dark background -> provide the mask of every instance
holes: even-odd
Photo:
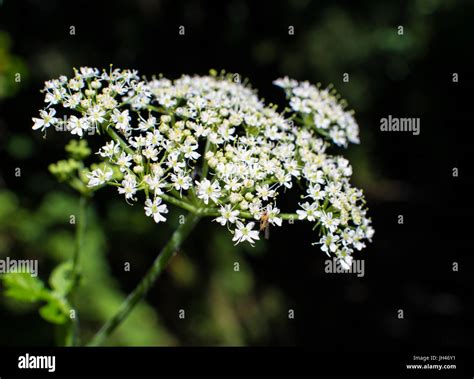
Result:
[[[45,80],[72,72],[74,66],[134,68],[147,77],[161,73],[172,79],[185,74],[206,74],[212,68],[241,73],[265,100],[282,104],[283,96],[271,81],[286,74],[295,79],[334,85],[354,110],[361,130],[361,144],[336,152],[349,158],[354,168],[354,183],[364,189],[376,232],[373,243],[355,257],[365,260],[365,278],[324,273],[325,255],[312,245],[311,226],[296,223],[273,231],[269,242],[260,242],[255,249],[232,247],[229,234],[207,220],[198,227],[168,272],[157,282],[135,320],[126,323],[110,344],[131,345],[309,345],[321,351],[385,351],[471,348],[473,330],[472,267],[472,169],[470,164],[473,80],[472,25],[474,2],[422,0],[405,2],[391,1],[330,2],[326,1],[217,2],[139,1],[4,1],[0,8],[0,31],[6,40],[0,62],[5,90],[0,98],[1,181],[0,214],[0,256],[40,258],[41,277],[45,278],[71,244],[72,229],[66,222],[76,194],[54,180],[46,166],[62,158],[66,137],[52,132],[45,141],[31,130],[31,120],[42,106],[43,97],[39,92]],[[129,207],[109,188],[95,196],[92,211],[91,251],[100,251],[104,258],[91,269],[102,273],[95,284],[92,280],[83,294],[85,340],[94,332],[139,280],[174,226],[158,231],[142,215],[141,206]],[[0,345],[54,345],[53,326],[40,319],[35,308],[13,304],[2,297],[0,304]],[[390,114],[395,117],[421,117],[421,134],[379,132],[380,119]],[[11,86],[12,73],[22,72],[22,82]],[[177,309],[186,308],[187,320],[177,319]],[[124,261],[132,261],[132,272],[124,273],[122,267]],[[235,260],[243,265],[240,274],[232,272]],[[295,320],[287,320],[287,309],[295,309]],[[22,178],[14,177],[15,167],[22,167]],[[459,83],[452,83],[452,73],[459,73]],[[342,82],[344,72],[351,74],[349,83]],[[397,35],[397,26],[404,26],[404,36]],[[179,25],[185,26],[185,36],[178,35]],[[453,166],[459,168],[459,177],[452,177]],[[459,272],[452,272],[453,262],[459,262]],[[398,215],[404,215],[404,225],[398,225]],[[295,35],[288,35],[288,26],[294,26]],[[404,319],[398,319],[398,309],[404,310]],[[77,34],[68,34],[72,24]]]

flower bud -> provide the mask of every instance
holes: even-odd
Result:
[[[134,156],[133,154],[133,159],[135,163],[140,164],[143,162],[143,158],[142,155],[136,154]]]
[[[137,174],[143,173],[144,169],[145,168],[141,165],[136,165],[135,167],[134,165],[133,171]]]
[[[249,205],[247,201],[245,200],[244,200],[240,202],[240,205],[241,209],[246,210],[247,210]]]
[[[168,125],[164,123],[160,124],[159,128],[158,128],[160,132],[160,133],[165,134],[169,129]]]

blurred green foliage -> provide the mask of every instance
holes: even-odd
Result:
[[[356,8],[344,7],[336,3],[331,3],[321,9],[316,15],[316,20],[303,29],[297,30],[298,38],[294,38],[295,42],[287,53],[279,59],[278,50],[279,40],[269,38],[261,41],[254,47],[254,54],[257,60],[264,62],[274,60],[279,62],[280,69],[291,77],[303,78],[313,82],[334,83],[336,87],[348,100],[351,107],[358,113],[368,110],[373,104],[380,90],[381,81],[379,76],[370,73],[383,71],[391,80],[400,80],[407,77],[414,62],[426,53],[435,30],[434,18],[436,14],[454,7],[456,1],[432,0],[417,0],[408,2],[372,2]],[[343,81],[343,73],[350,73],[350,85]],[[302,2],[292,1],[295,7]],[[304,14],[304,8],[297,12]],[[400,35],[399,26],[403,28]]]
[[[47,302],[39,310],[40,315],[47,321],[57,324],[63,324],[67,322],[71,308],[64,296],[68,286],[65,280],[60,279],[65,267],[64,263],[56,268],[52,273],[50,279],[51,289],[46,288],[43,282],[29,273],[7,273],[1,276],[5,287],[5,295],[16,300],[34,303],[39,302]]]
[[[47,194],[35,210],[29,210],[20,206],[18,196],[7,190],[1,190],[0,195],[0,259],[7,256],[40,258],[40,268],[59,265],[72,257],[74,243],[74,225],[69,224],[70,217],[77,208],[77,199],[73,196],[60,192],[54,192]],[[82,263],[84,272],[82,282],[77,295],[79,302],[79,316],[85,329],[85,336],[89,335],[116,310],[125,297],[110,273],[104,252],[106,243],[104,234],[96,220],[94,212],[90,212],[83,251]],[[109,343],[128,345],[173,344],[174,338],[161,327],[152,308],[143,302],[117,333]],[[32,301],[49,300],[50,293],[39,280],[27,275],[20,276],[16,280],[18,273],[4,276],[7,291],[15,291],[14,298]],[[59,273],[57,268],[52,274],[50,280],[55,291],[61,291],[62,286]],[[5,304],[11,312],[23,312],[25,308],[10,300]],[[26,298],[19,296],[28,288],[31,292],[31,296]],[[48,274],[40,271],[40,276],[44,278]]]
[[[200,311],[201,317],[195,318],[180,332],[183,339],[205,344],[224,344],[239,345],[264,338],[270,324],[281,318],[283,301],[277,289],[268,288],[260,293],[256,292],[252,273],[239,249],[230,244],[228,232],[214,229],[215,233],[207,249],[212,264],[205,270],[211,273],[207,280],[202,277],[207,274],[198,269],[185,250],[173,260],[169,272],[172,282],[173,291],[182,292],[180,296],[195,294],[202,304],[194,304]],[[4,189],[0,194],[0,259],[6,256],[40,258],[40,267],[52,267],[69,260],[73,253],[74,241],[74,226],[68,223],[77,206],[77,200],[74,196],[61,192],[52,192],[46,195],[33,211],[24,208],[15,194]],[[83,339],[87,340],[107,318],[111,316],[126,296],[112,275],[105,253],[108,245],[105,233],[94,212],[90,209],[82,259],[83,277],[77,296]],[[143,301],[107,343],[122,345],[172,345],[180,342],[159,319],[159,312]],[[110,207],[105,223],[115,224],[115,232],[132,234],[135,228],[138,235],[152,232],[149,227],[142,227],[149,220],[144,220],[140,210],[136,210],[119,202]],[[32,290],[29,298],[13,296],[18,299],[33,301],[49,300],[51,294],[38,279],[25,276],[20,283],[14,281],[18,274],[4,275],[4,282],[7,291],[13,291]],[[63,289],[59,273],[64,267],[60,266],[51,273],[50,283],[55,291]],[[12,312],[24,312],[25,308],[10,299],[4,305]],[[54,320],[45,312],[53,309],[42,307],[41,315],[50,321],[63,322],[59,318]],[[133,268],[135,256],[128,256]],[[39,276],[47,278],[47,272],[41,271]],[[127,218],[129,223],[120,223],[121,218]],[[192,252],[198,260],[197,252]]]
[[[7,33],[0,31],[0,100],[9,96],[14,96],[20,88],[20,83],[27,79],[27,70],[24,61],[20,58],[11,54],[10,50],[11,48],[11,41],[9,36]]]

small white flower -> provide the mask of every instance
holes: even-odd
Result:
[[[275,85],[283,88],[294,87],[298,85],[298,82],[295,80],[287,78],[289,77],[286,77],[275,80],[273,83]]]
[[[61,102],[65,99],[67,92],[63,87],[58,87],[60,88],[54,88],[52,92],[47,92],[45,96],[45,100],[44,101],[50,105],[55,105]]]
[[[320,217],[322,225],[329,229],[330,232],[333,233],[335,232],[340,222],[340,220],[336,218],[334,218],[332,212],[325,213],[323,210]]]
[[[40,114],[41,118],[32,118],[34,124],[32,128],[34,130],[41,129],[41,131],[43,131],[50,126],[53,125],[58,122],[58,119],[55,117],[56,111],[55,109],[51,108],[48,113],[44,110],[40,110]]]
[[[172,174],[171,176],[171,180],[173,183],[174,188],[179,191],[183,190],[187,190],[190,188],[192,181],[191,177],[187,175],[179,174],[178,175]]]
[[[68,130],[70,130],[71,134],[76,135],[80,137],[82,137],[85,130],[87,130],[90,126],[89,122],[84,118],[79,118],[75,116],[72,116],[68,119],[67,124]]]
[[[118,109],[114,109],[113,113],[111,117],[112,121],[115,123],[115,127],[123,132],[127,132],[129,128],[129,125],[131,118],[129,115],[129,111],[125,110],[121,113]]]
[[[68,85],[69,88],[74,91],[77,91],[82,90],[80,89],[84,87],[84,81],[82,80],[83,79],[79,77],[77,78],[73,78],[69,80]]]
[[[341,266],[344,270],[348,270],[351,268],[353,260],[353,258],[351,255],[347,254],[343,256],[340,256],[339,258],[339,262]]]
[[[324,252],[329,256],[330,256],[329,252],[335,253],[337,251],[338,247],[337,243],[339,239],[339,236],[330,234],[328,234],[320,238],[321,250]]]
[[[205,204],[208,204],[209,200],[211,200],[216,203],[217,203],[220,196],[221,196],[221,192],[219,184],[216,179],[212,184],[208,179],[204,179],[202,182],[196,181],[197,189],[198,187],[197,195],[200,199],[204,201]]]
[[[117,158],[116,164],[119,166],[120,170],[120,171],[125,172],[127,168],[129,168],[131,165],[132,156],[122,151],[121,155]]]
[[[118,144],[117,144],[113,141],[109,141],[109,142],[104,145],[104,146],[100,148],[98,153],[101,157],[106,158],[111,158],[120,151],[120,148]]]
[[[197,160],[200,156],[200,154],[196,151],[198,147],[198,144],[184,144],[186,145],[182,146],[181,150],[184,154],[184,157],[187,159]]]
[[[282,219],[277,215],[281,212],[280,211],[279,209],[275,207],[275,208],[270,204],[268,204],[266,208],[266,210],[268,218],[268,222],[273,225],[276,224],[277,226],[281,226],[282,224]]]
[[[351,245],[352,245],[354,240],[355,232],[353,229],[347,228],[343,230],[341,234],[341,242],[342,242],[344,246]]]
[[[133,199],[133,195],[135,194],[137,190],[136,188],[136,184],[135,180],[123,180],[121,184],[123,186],[118,188],[118,192],[121,194],[124,194],[126,199]]]
[[[309,197],[316,201],[321,200],[326,196],[326,192],[323,190],[321,190],[321,188],[320,184],[316,184],[314,185],[310,185],[307,191]]]
[[[264,184],[263,186],[258,185],[256,186],[257,196],[259,196],[262,200],[267,201],[269,198],[274,196],[274,193],[275,191],[269,189],[269,185],[268,184]]]
[[[81,92],[78,92],[71,95],[66,95],[64,100],[63,105],[66,108],[76,109],[79,104],[81,104],[81,100],[87,102],[87,99],[83,99],[83,96]]]
[[[142,152],[143,156],[152,161],[157,161],[158,159],[158,153],[159,153],[157,149],[153,147],[150,146],[145,149],[142,150]]]
[[[99,70],[95,68],[85,67],[80,67],[80,74],[79,73],[76,75],[79,75],[84,79],[92,78],[92,77],[100,75],[99,74]]]
[[[144,120],[140,121],[138,128],[138,130],[142,131],[146,131],[155,127],[156,123],[156,118],[152,116],[150,116],[146,121]]]
[[[148,184],[150,191],[154,192],[155,195],[161,195],[163,192],[161,188],[165,188],[166,184],[165,182],[161,180],[160,176],[156,175],[146,175],[144,179],[147,184]]]
[[[180,161],[179,158],[179,154],[173,152],[169,154],[167,163],[166,163],[168,167],[170,167],[176,172],[177,172],[184,168],[186,165],[184,161]]]
[[[225,226],[228,222],[234,224],[237,220],[237,218],[239,214],[239,210],[232,210],[232,206],[229,204],[224,205],[226,206],[221,206],[219,212],[222,215],[214,220],[218,222],[223,226]]]
[[[248,241],[252,246],[254,242],[254,240],[259,240],[259,238],[258,231],[254,230],[252,230],[255,225],[255,223],[254,222],[250,222],[246,225],[239,221],[237,221],[236,224],[237,228],[234,232],[233,242],[234,241],[236,241],[236,245],[237,244],[241,242]]]
[[[88,109],[89,120],[92,122],[96,123],[100,123],[104,122],[105,118],[104,117],[106,113],[100,106],[96,105]]]
[[[113,171],[109,168],[106,168],[104,172],[101,168],[97,169],[96,169],[86,175],[89,179],[88,187],[94,187],[103,184],[111,179],[113,175]]]
[[[168,213],[168,210],[166,204],[161,204],[162,199],[158,197],[154,197],[156,198],[152,201],[148,198],[145,202],[145,208],[144,206],[146,216],[153,217],[154,221],[157,223],[166,221],[166,218],[161,215],[164,214]]]
[[[296,213],[298,214],[298,218],[301,220],[306,219],[309,221],[315,221],[317,217],[321,216],[320,215],[320,211],[316,210],[318,209],[318,203],[316,202],[310,204],[306,202],[300,206],[304,209],[302,210],[297,210]]]

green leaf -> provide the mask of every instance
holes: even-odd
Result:
[[[64,262],[56,267],[51,274],[49,279],[49,283],[52,289],[57,293],[62,296],[67,295],[70,291],[73,283],[72,272],[72,262]]]
[[[68,288],[68,285],[65,272],[71,269],[65,263],[56,268],[50,278],[50,281],[54,291],[51,291],[45,287],[42,281],[28,273],[9,273],[1,276],[5,289],[5,295],[14,299],[22,301],[31,302],[45,301],[47,303],[41,307],[39,311],[40,315],[47,321],[57,324],[64,324],[68,319],[68,314],[71,308],[67,301],[63,296],[61,292]]]
[[[64,324],[68,318],[64,311],[61,307],[59,302],[51,300],[52,301],[43,306],[39,310],[40,314],[45,320],[55,324]]]
[[[45,288],[41,280],[33,276],[29,273],[9,273],[2,276],[2,278],[5,288],[5,295],[12,298],[23,301],[34,302],[41,300],[48,296],[48,292]]]

